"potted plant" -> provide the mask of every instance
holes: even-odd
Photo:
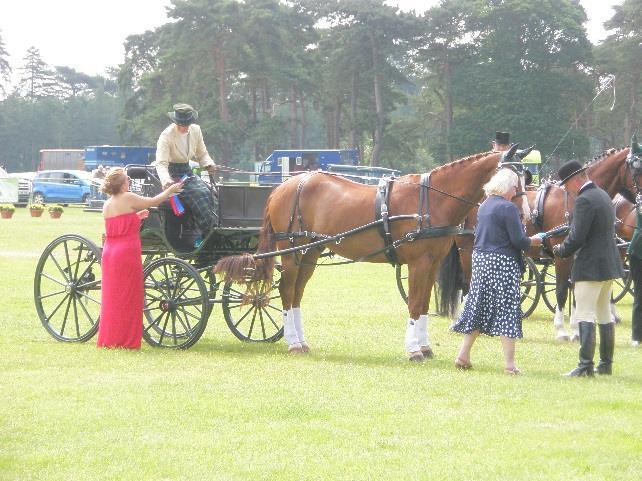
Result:
[[[12,217],[15,211],[15,207],[13,205],[9,204],[1,204],[0,207],[1,218],[6,218],[8,219]]]
[[[60,218],[64,210],[62,206],[58,205],[54,205],[56,206],[51,206],[47,209],[49,213],[51,218]]]
[[[30,213],[32,217],[40,217],[42,214],[45,208],[46,207],[42,204],[31,204],[30,207]]]

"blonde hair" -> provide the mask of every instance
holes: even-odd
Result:
[[[503,196],[509,192],[513,188],[518,186],[519,179],[516,173],[507,168],[501,168],[498,172],[494,174],[492,178],[485,184],[483,188],[487,196],[488,195],[496,195]]]
[[[119,168],[111,168],[106,175],[101,186],[100,191],[110,196],[119,193],[122,187],[127,180],[127,176],[123,168],[117,167]]]

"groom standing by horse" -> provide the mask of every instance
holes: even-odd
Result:
[[[611,374],[614,348],[614,325],[610,313],[610,302],[612,281],[623,276],[623,268],[615,240],[615,212],[609,195],[590,181],[585,171],[587,168],[574,159],[561,166],[558,172],[560,183],[567,191],[576,197],[569,234],[563,242],[554,246],[553,251],[558,257],[567,257],[576,254],[571,273],[571,281],[575,283],[576,317],[579,327],[580,345],[578,366],[566,375],[572,377],[594,375],[593,363],[596,341],[595,320],[599,324],[600,336],[600,362],[597,369],[598,374]]]

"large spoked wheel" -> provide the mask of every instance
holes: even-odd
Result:
[[[283,337],[282,310],[278,305],[279,301],[279,286],[280,276],[279,267],[277,265],[271,288],[264,292],[258,292],[244,285],[233,282],[224,283],[222,307],[226,322],[231,332],[239,339],[246,342],[275,342]]]
[[[531,315],[535,309],[539,301],[541,294],[541,282],[540,275],[535,264],[532,259],[527,257],[525,260],[525,265],[526,269],[522,276],[520,285],[521,297],[521,306],[523,313],[523,317],[525,318]]]
[[[38,315],[45,329],[57,340],[65,342],[85,342],[94,336],[98,328],[101,299],[101,251],[94,243],[78,235],[71,234],[59,237],[48,245],[41,256],[36,268],[34,283],[34,300]]]
[[[153,261],[144,268],[144,282],[145,292],[143,337],[151,346],[178,349],[185,349],[190,347],[199,340],[205,330],[210,310],[210,306],[207,287],[198,272],[187,262],[174,258],[162,258]]]
[[[631,276],[628,257],[625,260],[623,265],[625,274],[623,278],[613,280],[612,291],[612,302],[617,303],[627,295],[627,293],[632,293],[633,289]]]

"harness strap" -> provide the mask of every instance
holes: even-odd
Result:
[[[291,231],[294,221],[296,215],[299,225],[299,229],[304,232],[305,228],[303,222],[301,209],[300,206],[300,198],[302,190],[305,184],[314,173],[315,172],[310,172],[305,174],[297,186],[296,194],[295,197],[291,212],[289,224],[287,230]],[[290,236],[291,243],[293,244],[293,240]]]
[[[543,228],[544,212],[544,207],[545,199],[550,189],[550,183],[546,181],[538,188],[536,195],[535,204],[535,208],[532,212],[532,224],[540,230],[544,229]]]
[[[394,266],[399,265],[399,261],[396,254],[390,230],[388,203],[390,194],[392,187],[391,178],[383,178],[380,180],[376,190],[375,203],[375,221],[383,220],[377,227],[379,233],[383,239],[385,247],[383,251],[389,263]]]
[[[431,172],[421,174],[419,188],[418,222],[417,227],[418,231],[422,230],[424,223],[424,219],[425,219],[427,227],[430,227],[429,200],[429,196],[430,180]],[[426,207],[425,216],[423,209],[425,203]]]
[[[295,231],[293,232],[276,232],[272,234],[273,238],[277,241],[284,240],[290,240],[290,244],[294,244],[294,239],[299,238],[309,238],[313,241],[323,239],[328,239],[332,237],[327,235],[311,231]]]

